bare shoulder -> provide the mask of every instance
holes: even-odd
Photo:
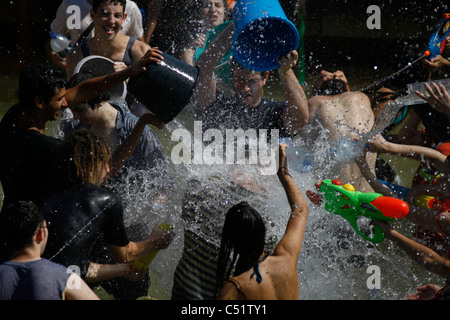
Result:
[[[341,100],[354,101],[359,101],[363,103],[368,104],[370,107],[370,100],[368,96],[364,93],[356,91],[348,91],[350,92],[345,92],[340,94],[339,97]]]
[[[146,43],[145,42],[138,39],[137,38],[132,48],[132,51],[134,58],[139,59],[143,56],[144,56],[146,52],[150,49],[150,46]]]
[[[224,283],[217,296],[218,301],[219,300],[238,300],[239,298],[239,289],[234,282],[233,282],[229,280]]]
[[[83,49],[79,46],[70,51],[67,56],[66,58],[67,70],[67,75],[70,77],[74,72],[75,68],[79,61],[81,61],[84,57],[82,50]]]

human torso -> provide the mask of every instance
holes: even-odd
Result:
[[[6,262],[0,266],[0,300],[63,300],[63,291],[65,290],[70,273],[67,272],[67,267],[52,263],[44,258],[39,260],[18,263],[10,261]]]
[[[262,278],[259,284],[255,276],[252,276],[255,271],[253,267],[237,276],[232,278],[239,284],[240,290],[240,299],[251,300],[297,300],[299,296],[298,283],[298,274],[297,269],[284,262],[282,257],[269,256],[259,263],[259,271]],[[239,291],[236,286],[236,291]]]
[[[172,295],[173,299],[214,299],[217,260],[219,251],[222,228],[227,210],[233,205],[244,200],[249,201],[254,207],[260,209],[265,205],[265,195],[252,192],[231,181],[228,181],[219,175],[215,175],[202,182],[195,180],[190,183],[188,187],[189,192],[185,197],[181,216],[185,223],[185,239],[183,255],[179,262],[175,273],[173,290]]]
[[[308,100],[310,111],[310,119],[308,129],[309,131],[312,125],[312,130],[323,130],[322,128],[330,132],[330,139],[337,139],[340,137],[346,137],[354,139],[358,139],[363,134],[368,132],[372,129],[374,122],[374,117],[368,97],[362,93],[350,92],[334,96],[316,96]]]
[[[64,188],[46,200],[43,206],[44,216],[49,224],[49,240],[44,255],[47,258],[65,265],[75,265],[85,269],[91,260],[91,253],[94,247],[100,239],[104,239],[107,243],[118,246],[128,245],[128,240],[123,222],[123,210],[120,198],[107,189],[95,186],[89,183],[83,183]]]
[[[122,61],[128,66],[133,64],[134,58],[133,48],[136,42],[135,38],[122,35],[117,35],[115,40],[109,45],[97,45],[95,38],[90,39],[82,43],[81,47],[82,51],[84,57],[91,55],[97,55],[105,57],[110,59],[113,61]]]
[[[227,98],[220,96],[215,102],[205,109],[200,111],[197,118],[202,121],[203,130],[211,128],[218,129],[224,132],[227,129],[243,129],[244,131],[251,129],[258,131],[262,129],[270,130],[277,129],[280,136],[286,136],[282,116],[283,111],[287,108],[286,102],[276,102],[263,99],[259,105],[253,108],[247,108],[243,106],[239,106],[234,98]]]
[[[32,200],[38,203],[51,192],[54,180],[54,162],[56,155],[56,151],[61,142],[57,139],[40,133],[36,130],[27,130],[19,128],[18,123],[18,115],[13,114],[20,112],[20,106],[16,105],[6,114],[2,121],[2,136],[0,139],[0,146],[1,150],[5,151],[0,158],[0,180],[4,189],[5,197],[4,205],[15,200]]]

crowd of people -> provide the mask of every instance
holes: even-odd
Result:
[[[0,159],[0,181],[5,193],[0,218],[0,300],[99,299],[93,289],[99,284],[117,299],[136,299],[147,294],[150,283],[147,268],[137,268],[134,262],[156,251],[168,248],[175,235],[173,229],[165,229],[139,221],[125,223],[134,203],[124,202],[123,193],[138,193],[143,182],[138,178],[130,180],[125,177],[131,171],[150,172],[155,176],[168,177],[163,147],[154,130],[165,130],[165,124],[131,96],[120,102],[112,100],[109,91],[134,75],[141,74],[149,63],[161,63],[164,51],[199,69],[199,76],[191,100],[193,117],[203,123],[203,129],[277,129],[282,137],[300,137],[307,148],[314,149],[318,132],[323,132],[330,144],[340,139],[358,140],[369,135],[384,108],[397,98],[400,84],[392,86],[388,83],[371,93],[352,91],[343,71],[321,71],[312,96],[307,97],[294,72],[299,56],[295,48],[280,58],[276,73],[282,89],[283,101],[265,98],[264,89],[271,71],[259,72],[247,69],[231,57],[229,63],[229,86],[217,73],[217,66],[229,50],[234,35],[234,23],[228,23],[206,48],[206,34],[212,29],[232,20],[235,1],[211,0],[185,1],[175,4],[185,16],[179,20],[164,15],[173,1],[151,0],[136,4],[130,0],[63,0],[51,25],[52,31],[69,37],[72,48],[65,58],[48,48],[48,64],[30,64],[20,74],[17,104],[8,111],[0,122],[0,147],[5,153]],[[173,277],[172,299],[193,300],[296,300],[299,296],[298,262],[311,206],[290,173],[285,144],[279,144],[277,179],[269,176],[271,186],[283,189],[290,209],[286,229],[280,240],[268,245],[264,215],[267,190],[259,182],[261,176],[248,174],[237,164],[233,165],[231,178],[218,175],[189,181],[180,216],[184,223],[184,248]],[[376,192],[397,197],[387,183],[382,183],[376,169],[377,155],[382,153],[401,154],[423,162],[406,200],[410,209],[406,219],[418,227],[415,239],[402,235],[387,223],[372,222],[382,228],[387,237],[426,269],[450,280],[450,214],[444,207],[422,208],[415,199],[421,195],[432,196],[444,203],[449,198],[447,174],[450,170],[445,132],[450,132],[450,96],[443,85],[431,82],[424,86],[428,94],[416,93],[428,108],[426,114],[417,108],[411,108],[409,122],[394,141],[385,140],[384,132],[375,132],[363,151],[334,174],[364,192]],[[76,70],[77,63],[89,55],[103,56],[113,61],[114,72],[100,77]],[[449,72],[450,42],[446,41],[443,53],[430,61],[425,59],[421,67],[437,79],[446,78]],[[409,299],[444,299],[450,296],[445,285],[429,284],[419,288]],[[45,133],[47,123],[58,119],[67,108],[73,116],[64,125],[62,139]],[[73,4],[82,8],[83,22],[76,32],[66,27],[67,8]],[[419,136],[418,120],[426,127],[420,141],[407,139]],[[154,189],[164,199],[165,187],[155,183]]]

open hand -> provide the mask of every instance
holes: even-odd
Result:
[[[415,94],[427,102],[431,106],[438,111],[447,115],[450,115],[450,97],[444,85],[442,84],[437,84],[432,81],[431,86],[427,83],[424,84],[424,86],[429,95],[428,97],[419,91],[415,91]]]
[[[132,69],[132,75],[136,75],[146,70],[145,66],[149,64],[150,63],[156,63],[161,62],[165,58],[162,56],[163,52],[156,47],[153,47],[148,50],[141,58],[133,64]]]

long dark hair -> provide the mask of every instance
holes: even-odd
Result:
[[[216,283],[215,294],[217,295],[218,291],[225,281],[229,279],[232,271],[234,269],[233,275],[239,275],[258,263],[259,258],[262,254],[264,250],[265,244],[266,227],[262,218],[258,212],[246,202],[241,202],[228,210],[225,220],[222,233],[222,238],[218,260],[218,264],[216,274]],[[231,253],[232,257],[230,262]]]

